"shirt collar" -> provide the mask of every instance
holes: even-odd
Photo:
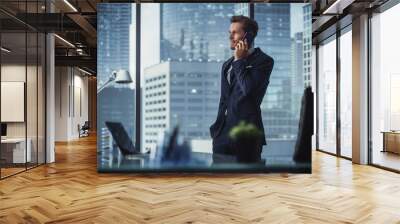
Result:
[[[249,54],[247,55],[251,55],[254,51],[255,50],[253,46],[248,50]]]
[[[252,54],[255,50],[255,49],[252,45],[252,47],[248,49],[248,56]]]

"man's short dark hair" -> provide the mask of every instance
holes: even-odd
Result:
[[[242,15],[238,15],[236,16],[232,16],[230,21],[232,22],[230,23],[235,23],[237,22],[242,23],[242,24],[244,28],[245,32],[252,32],[256,37],[258,30],[258,25],[256,21],[248,17]]]

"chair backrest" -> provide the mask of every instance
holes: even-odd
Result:
[[[84,126],[83,124],[82,128],[86,128],[89,129],[90,128],[90,124],[89,121],[85,121]]]
[[[311,163],[312,141],[312,137],[314,130],[314,102],[313,95],[311,87],[306,87],[302,99],[300,115],[298,132],[297,139],[293,156],[293,160],[296,162],[300,162]]]

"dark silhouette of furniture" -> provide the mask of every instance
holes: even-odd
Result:
[[[296,162],[311,163],[312,141],[312,137],[314,130],[314,123],[313,121],[314,113],[313,109],[314,105],[313,95],[311,87],[307,87],[304,91],[301,104],[301,109],[300,114],[298,134],[294,152],[293,156],[293,160]]]

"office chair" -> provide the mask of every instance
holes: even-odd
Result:
[[[89,134],[90,124],[89,126],[89,121],[85,121],[84,125],[81,128],[79,124],[78,123],[79,138],[82,137],[87,137]]]

